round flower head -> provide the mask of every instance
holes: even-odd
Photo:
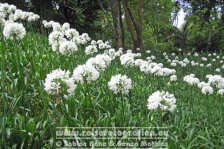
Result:
[[[68,23],[64,23],[62,26],[63,31],[65,31],[69,29],[70,29],[70,24]]]
[[[16,21],[20,19],[22,19],[23,11],[19,9],[17,9],[14,14],[14,21]]]
[[[87,33],[84,33],[81,35],[83,39],[84,38],[86,41],[90,41],[91,39]]]
[[[120,93],[123,94],[128,94],[130,89],[132,88],[132,82],[130,78],[129,78],[125,75],[117,74],[119,75],[112,76],[110,82],[109,80],[108,85],[109,89],[113,91],[115,95],[116,94]]]
[[[79,36],[79,32],[77,30],[73,29],[69,29],[65,31],[65,33],[66,37],[70,40],[74,40]]]
[[[97,52],[98,52],[97,47],[93,45],[90,45],[85,48],[85,53],[88,55],[92,55]]]
[[[59,52],[62,54],[68,54],[72,53],[76,51],[78,51],[78,49],[75,43],[70,41],[65,41],[60,43]]]
[[[105,49],[106,48],[106,44],[102,43],[99,44],[99,49]]]
[[[90,83],[97,80],[99,77],[99,72],[91,65],[79,65],[78,67],[74,69],[73,74],[72,78],[73,77],[75,81],[76,82],[82,84],[86,83]]]
[[[44,88],[47,93],[52,94],[56,94],[65,93],[70,95],[73,94],[76,87],[76,84],[75,86],[73,78],[69,78],[70,72],[68,71],[64,71],[60,69],[55,69],[57,70],[54,70],[49,74],[47,76],[44,84],[45,88]]]
[[[177,76],[176,75],[172,75],[171,77],[170,75],[170,81],[173,82],[177,81]]]
[[[171,112],[173,112],[175,110],[176,106],[176,99],[173,94],[171,94],[167,92],[161,91],[162,92],[159,91],[155,92],[150,96],[149,96],[148,100],[148,104],[147,105],[149,110],[154,110],[158,108],[159,108],[164,111],[167,110]]]
[[[103,54],[103,55],[98,54],[100,55],[98,55],[94,58],[90,58],[86,63],[87,65],[91,65],[99,71],[104,71],[109,64],[110,64],[111,60],[111,58],[107,55]]]
[[[26,34],[26,30],[25,29],[21,23],[5,23],[4,29],[3,30],[3,34],[6,39],[17,40],[22,40]]]
[[[204,94],[208,94],[209,95],[213,94],[213,88],[210,86],[205,86],[203,87],[202,88],[202,93]]]
[[[62,32],[62,28],[60,24],[57,22],[56,22],[52,24],[53,30],[54,31]]]
[[[54,32],[50,33],[49,37],[48,41],[49,39],[49,44],[52,45],[58,45],[63,39],[63,34],[62,33],[57,31],[52,31]]]

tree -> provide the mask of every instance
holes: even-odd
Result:
[[[123,28],[122,19],[121,4],[120,0],[110,0],[111,11],[113,19],[114,27],[115,39],[116,47],[117,49],[121,47],[122,48],[124,48],[124,39]]]
[[[48,0],[31,0],[32,11],[33,11],[38,14],[39,14],[42,20],[44,19],[48,20],[53,19],[53,11],[54,11],[53,7],[54,7],[52,2],[54,1]]]
[[[142,30],[143,32],[143,20],[144,22],[143,15],[143,10],[142,6],[143,4],[143,0],[138,0],[138,19],[135,18],[133,14],[133,10],[132,10],[128,1],[129,0],[122,0],[125,14],[125,18],[127,23],[128,29],[131,35],[132,40],[134,44],[133,46],[133,50],[136,51],[137,47],[138,48],[142,49],[143,47]]]
[[[186,41],[188,50],[189,49],[194,49],[198,51],[204,51],[209,50],[211,51],[220,50],[224,49],[224,40],[223,33],[224,35],[223,20],[222,16],[223,12],[223,0],[205,0],[207,1],[201,0],[182,0],[183,8],[185,8],[185,10],[189,10],[188,13],[186,24],[183,29],[183,31],[186,35]]]

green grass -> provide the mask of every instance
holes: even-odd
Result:
[[[39,34],[32,33],[28,33],[24,39],[20,42],[16,42],[0,40],[0,121],[0,132],[1,136],[0,140],[1,148],[13,147],[22,148],[55,148],[56,127],[63,127],[67,126],[72,127],[130,127],[134,126],[139,127],[153,127],[157,126],[169,128],[169,136],[168,140],[169,148],[224,148],[224,98],[215,93],[211,96],[207,96],[201,93],[197,86],[190,86],[182,81],[183,77],[188,74],[193,73],[202,80],[205,80],[205,76],[210,73],[214,75],[214,69],[210,68],[204,68],[196,69],[192,67],[183,68],[177,65],[177,71],[178,81],[168,85],[169,77],[162,78],[158,76],[146,75],[137,68],[126,68],[120,65],[119,59],[115,59],[98,80],[87,87],[78,85],[74,96],[66,100],[60,100],[61,97],[56,97],[48,95],[44,90],[43,84],[47,74],[53,70],[59,68],[72,71],[77,66],[86,62],[89,57],[85,55],[83,47],[77,52],[69,56],[66,56],[53,52],[48,44],[47,37]],[[164,90],[174,94],[177,100],[177,108],[174,113],[166,113],[159,111],[151,111],[147,109],[147,100],[150,95],[157,90]],[[112,93],[106,86],[112,75],[119,73],[125,74],[132,79],[133,87],[129,95],[121,97]],[[156,53],[157,61],[166,64],[160,53]],[[216,63],[217,68],[221,66]],[[144,58],[148,54],[143,54]],[[198,58],[194,60],[200,61]],[[63,107],[66,103],[67,107]]]

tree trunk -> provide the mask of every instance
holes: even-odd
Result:
[[[111,7],[111,11],[113,19],[114,25],[115,38],[116,46],[117,50],[119,48],[124,48],[124,38],[123,31],[122,22],[121,11],[120,0],[111,0],[110,3]]]
[[[142,49],[143,47],[142,33],[143,29],[143,22],[142,5],[142,0],[138,0],[138,24],[137,21],[134,17],[131,9],[128,3],[128,0],[123,0],[124,12],[125,10],[125,16],[129,31],[131,35],[132,40],[134,45],[133,44],[133,49],[136,53],[137,48],[138,48]]]

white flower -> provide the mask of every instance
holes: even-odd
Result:
[[[91,43],[91,45],[96,46],[96,44],[97,44],[95,40],[92,40]]]
[[[199,54],[195,52],[194,55],[196,58],[197,56],[198,58]]]
[[[93,45],[90,45],[85,48],[85,53],[88,55],[92,55],[97,52],[98,52],[98,51],[97,47]]]
[[[26,30],[25,29],[21,23],[5,23],[3,31],[3,34],[6,39],[16,40],[20,40],[23,39],[26,34]]]
[[[63,90],[66,90],[67,94],[71,95],[72,94],[73,94],[76,87],[76,86],[73,79],[69,77],[70,73],[69,71],[64,71],[60,69],[55,69],[57,70],[53,70],[50,74],[47,74],[47,76],[45,80],[44,86],[45,91],[50,94],[56,94],[63,93]]]
[[[146,53],[150,54],[152,52],[149,50],[147,50]]]
[[[149,95],[148,102],[147,106],[149,110],[154,110],[158,108],[163,111],[167,110],[171,112],[173,112],[175,110],[176,106],[176,99],[173,94],[171,94],[167,92],[161,91],[162,92],[159,91],[155,92],[150,96]]]
[[[99,73],[92,65],[79,65],[79,66],[75,68],[73,72],[73,76],[72,77],[74,78],[75,82],[82,84],[86,83],[90,83],[97,80],[98,79],[100,74]]]
[[[210,86],[210,84],[208,83],[206,83],[203,81],[197,84],[198,88],[202,89],[202,88],[206,86]]]
[[[97,43],[98,44],[100,44],[104,42],[102,40],[98,40]]]
[[[145,63],[148,64],[148,62],[141,59],[136,59],[135,62],[135,66],[139,66],[139,67]]]
[[[62,25],[62,29],[65,31],[69,29],[70,29],[70,24],[69,23],[65,23]]]
[[[99,71],[103,71],[105,70],[108,65],[109,67],[110,61],[111,63],[111,58],[107,55],[104,54],[100,55],[100,54],[98,55],[94,58],[87,59],[89,60],[86,62],[87,65],[91,65],[96,69]]]
[[[27,20],[28,22],[32,22],[36,21],[40,19],[40,16],[33,13],[29,13],[28,16]]]
[[[202,61],[207,61],[208,59],[206,57],[202,57]]]
[[[121,65],[124,65],[126,67],[130,66],[134,66],[135,64],[135,60],[134,59],[135,55],[132,53],[127,53],[120,56]]]
[[[189,84],[192,85],[196,84],[196,85],[201,82],[200,81],[198,78],[196,78],[194,74],[189,74],[191,75],[186,75],[183,80]]]
[[[59,52],[62,54],[68,54],[72,53],[76,51],[78,51],[78,49],[75,43],[70,41],[65,41],[60,43]]]
[[[110,82],[109,80],[108,85],[109,89],[113,91],[115,95],[116,94],[119,93],[124,94],[128,94],[130,89],[132,88],[132,82],[130,78],[129,78],[125,75],[117,74],[119,75],[112,76]]]
[[[211,67],[212,65],[210,63],[205,66],[207,67]]]
[[[217,75],[212,76],[214,75],[207,75],[206,78],[208,78],[208,83],[212,85],[214,85],[218,88],[220,88],[218,89],[224,88],[224,78],[221,77],[223,76]]]
[[[179,63],[182,67],[186,67],[188,65],[182,61],[179,62]]]
[[[105,49],[106,48],[106,44],[102,43],[99,44],[99,49]]]
[[[204,67],[204,64],[202,63],[198,66],[203,67]]]
[[[82,39],[83,37],[86,41],[90,41],[91,39],[87,33],[83,33],[82,35]]]
[[[54,31],[50,33],[48,40],[49,40],[49,44],[52,45],[56,45],[54,46],[58,45],[62,40],[63,42],[63,39],[64,35],[60,32],[56,31]]]
[[[203,87],[202,88],[202,93],[204,94],[208,94],[209,95],[213,94],[213,88],[210,86],[205,86]]]
[[[79,32],[77,30],[73,29],[69,29],[65,31],[65,34],[68,39],[71,40],[75,41],[76,37],[77,39],[79,35]]]
[[[172,75],[171,77],[170,75],[170,81],[173,82],[177,81],[177,76],[176,75]]]
[[[63,30],[61,26],[58,22],[55,22],[52,24],[53,30],[54,31],[62,32]]]
[[[108,53],[111,58],[114,58],[115,57],[115,53],[116,53],[115,49],[111,49],[113,48],[109,49],[109,52]]]
[[[221,71],[220,68],[218,68],[214,71],[219,72]]]
[[[219,95],[224,96],[224,89],[220,89],[218,92],[218,94],[221,94]]]
[[[172,67],[176,67],[178,65],[176,63],[172,62],[171,65]]]

